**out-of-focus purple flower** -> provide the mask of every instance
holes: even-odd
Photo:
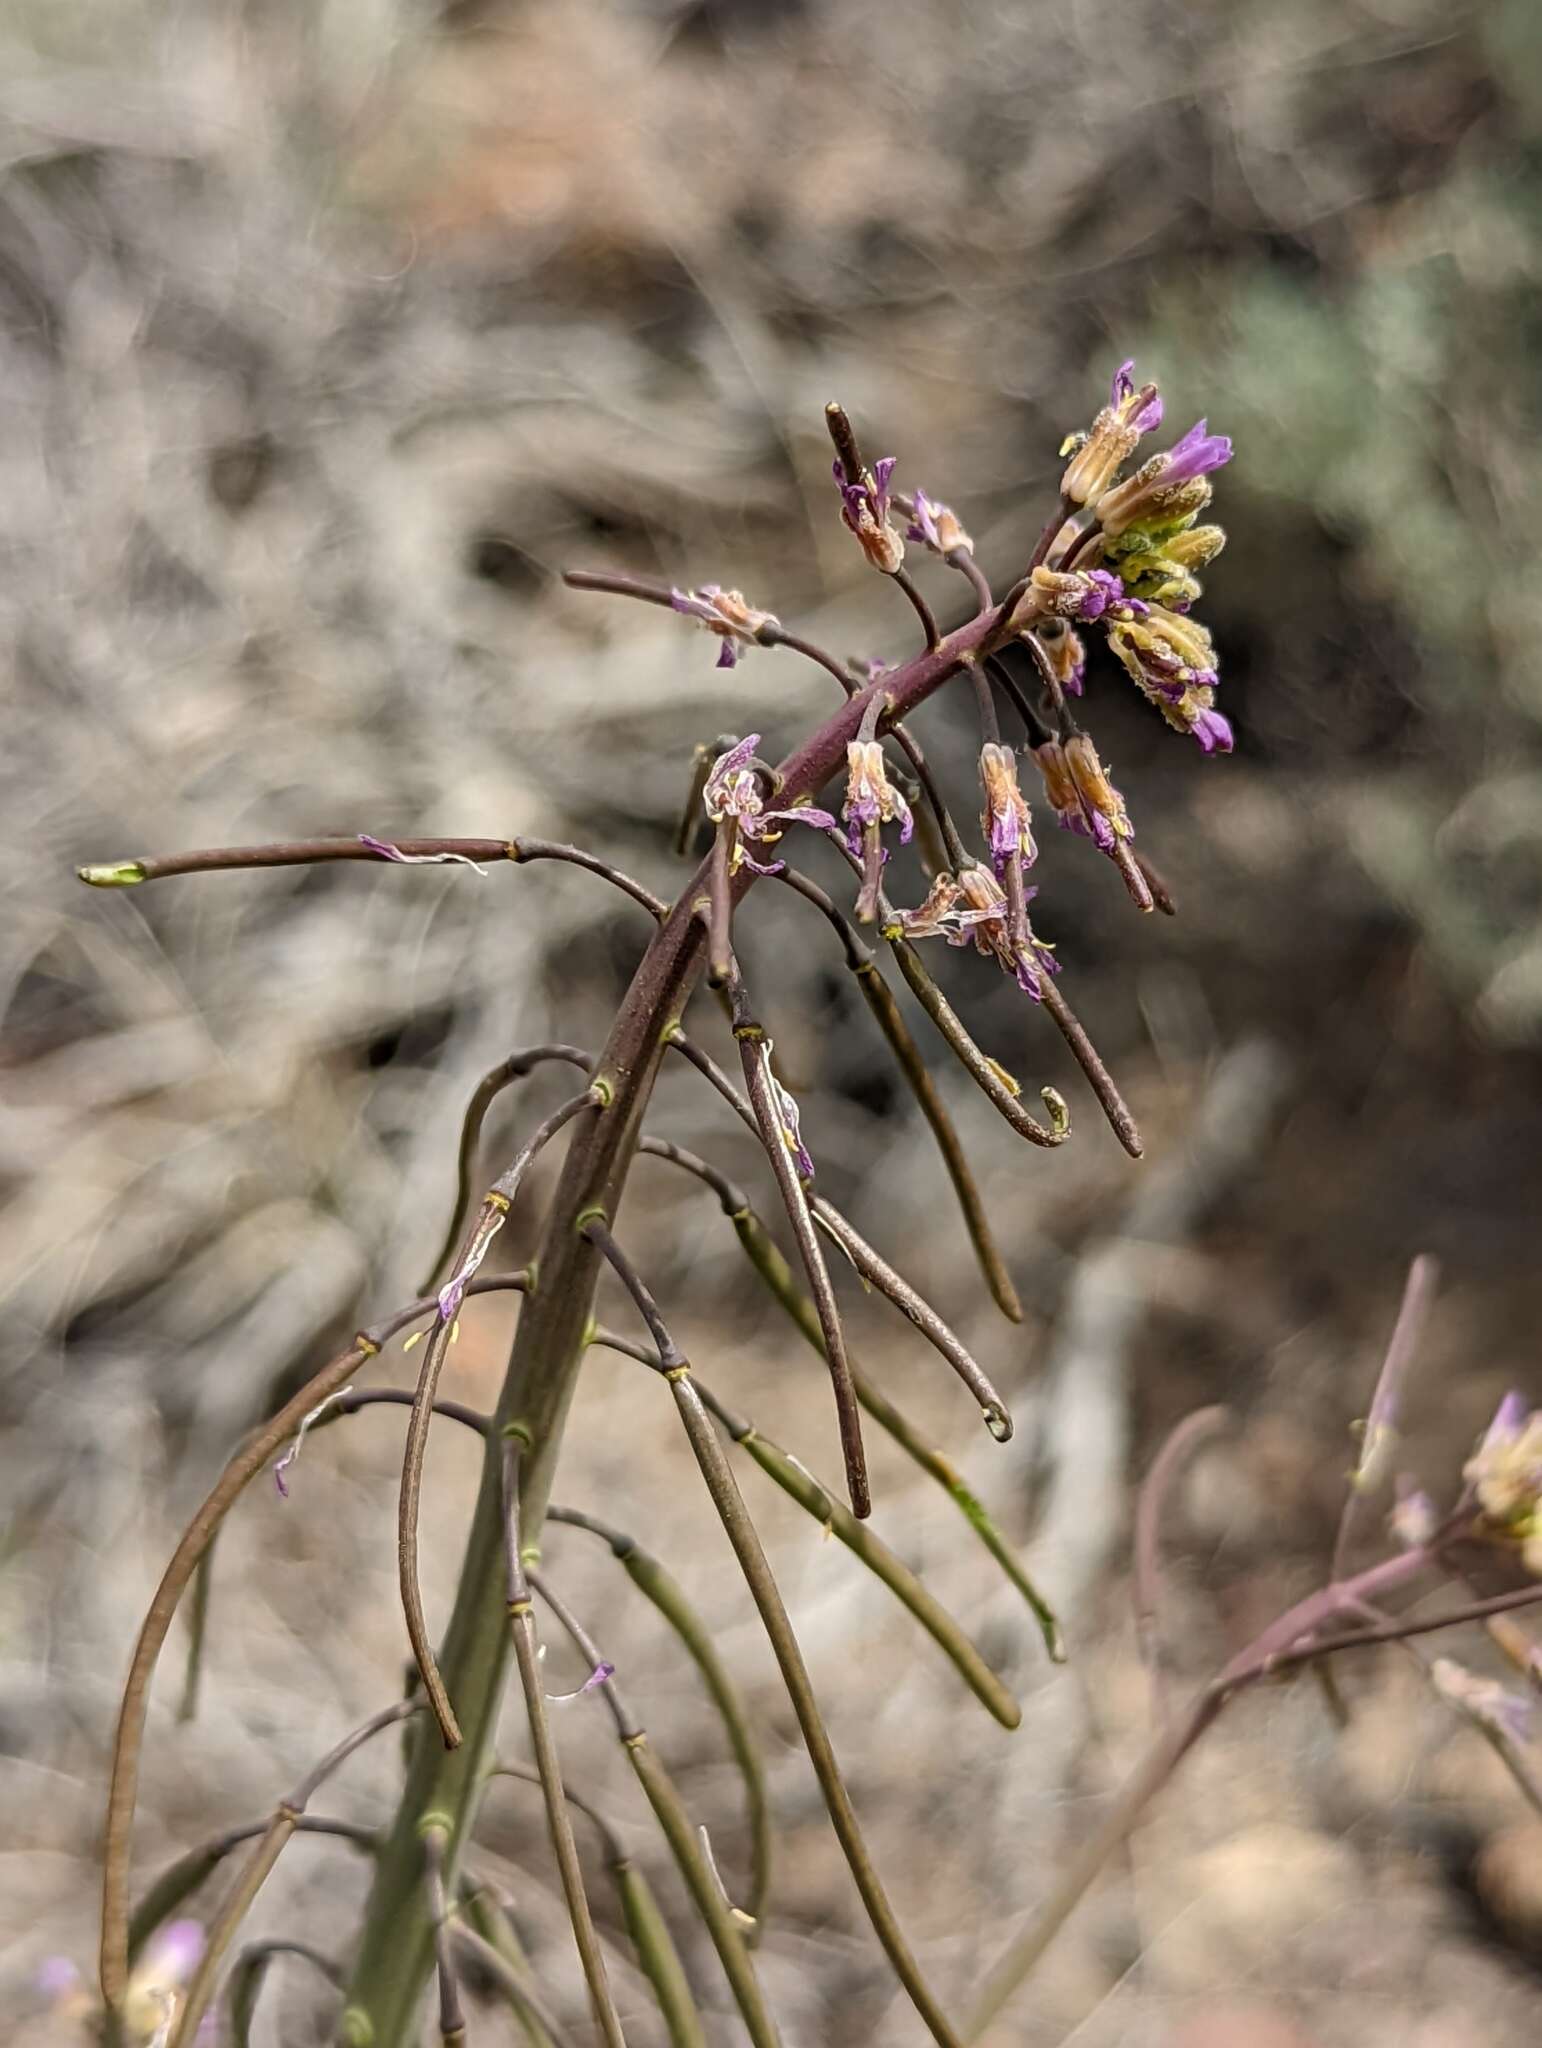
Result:
[[[841,496],[843,521],[856,538],[870,564],[884,574],[894,574],[904,562],[904,541],[890,519],[889,484],[897,458],[883,457],[854,482],[848,480],[842,463],[838,458],[833,465],[833,475]]]
[[[37,1993],[54,2006],[68,2006],[73,2014],[78,2001],[84,2000],[83,2011],[89,2010],[93,2003],[81,1972],[72,1959],[60,1954],[44,1959],[37,1969],[34,1980]]]
[[[776,842],[784,825],[795,822],[824,832],[835,828],[834,815],[813,805],[800,805],[787,809],[765,809],[760,774],[751,764],[760,743],[760,734],[749,734],[717,759],[704,785],[703,800],[708,819],[719,826],[731,819],[738,826],[733,856],[734,868],[743,865],[762,875],[779,872],[782,862],[761,863],[748,852],[745,842],[763,844]]]
[[[1475,1494],[1489,1533],[1519,1543],[1526,1568],[1542,1577],[1542,1410],[1527,1411],[1523,1396],[1513,1391],[1502,1402],[1477,1450],[1464,1466],[1464,1476]]]
[[[1529,1734],[1534,1704],[1527,1696],[1506,1688],[1497,1681],[1479,1676],[1452,1659],[1442,1657],[1434,1660],[1430,1668],[1431,1678],[1437,1690],[1449,1701],[1492,1732],[1512,1741],[1524,1741]]]
[[[1031,637],[1042,653],[1059,688],[1068,694],[1080,697],[1083,692],[1086,664],[1086,651],[1082,639],[1064,619],[1051,615],[1042,619],[1031,631]]]
[[[1163,415],[1162,402],[1155,383],[1136,387],[1133,378],[1134,363],[1132,358],[1119,367],[1112,380],[1108,405],[1099,411],[1086,437],[1072,437],[1063,450],[1071,458],[1061,480],[1062,495],[1073,505],[1085,505],[1106,490],[1143,435],[1160,425]]]
[[[1037,848],[1033,838],[1029,807],[1019,788],[1015,756],[1011,748],[989,741],[981,747],[979,769],[986,804],[981,817],[981,830],[986,836],[997,876],[1003,874],[1010,856],[1017,855],[1024,865],[1030,865],[1037,859]]]
[[[1201,420],[1170,449],[1150,458],[1129,479],[1098,497],[1095,513],[1106,538],[1118,539],[1131,525],[1197,511],[1209,499],[1208,485],[1202,493],[1187,492],[1180,503],[1178,494],[1230,460],[1233,452],[1229,437],[1209,434],[1206,420]]]
[[[459,864],[468,866],[484,878],[488,870],[469,856],[451,851],[417,854],[407,853],[394,844],[363,833],[357,835],[358,843],[379,857],[397,864],[420,865]]]
[[[197,1921],[182,1919],[167,1924],[153,1936],[132,1971],[122,2004],[123,2028],[128,2041],[152,2048],[166,2039],[185,1992],[204,1952],[205,1933]],[[197,2038],[201,2045],[204,2037],[201,2031]]]
[[[918,489],[912,495],[912,520],[906,531],[906,538],[923,544],[936,553],[945,556],[955,549],[962,548],[972,551],[974,543],[948,505],[930,499],[925,492]]]
[[[739,644],[755,645],[765,629],[778,627],[779,622],[774,615],[750,606],[738,590],[726,590],[717,584],[707,584],[692,592],[671,589],[671,604],[674,610],[697,621],[707,630],[722,638],[716,666],[729,669],[737,664]]]
[[[1429,1543],[1439,1526],[1439,1515],[1432,1497],[1425,1491],[1410,1484],[1400,1484],[1397,1498],[1389,1519],[1395,1539],[1406,1549],[1419,1549]]]
[[[847,743],[848,779],[841,815],[848,828],[847,843],[853,855],[860,855],[864,828],[897,821],[900,825],[900,844],[909,843],[913,833],[913,816],[903,795],[889,782],[881,743],[877,739]]]

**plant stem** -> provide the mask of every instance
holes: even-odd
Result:
[[[524,1542],[537,1544],[569,1408],[588,1337],[601,1254],[582,1232],[587,1219],[615,1214],[666,1041],[703,969],[704,933],[693,908],[707,885],[703,867],[688,882],[645,953],[594,1072],[613,1091],[609,1111],[581,1130],[568,1149],[538,1257],[536,1286],[525,1303],[495,1418],[497,1429],[528,1442],[520,1476]],[[490,1439],[451,1618],[440,1648],[439,1664],[464,1740],[447,1753],[432,1728],[418,1730],[396,1820],[381,1851],[343,2019],[341,2039],[352,2048],[410,2048],[433,1957],[433,1934],[423,1896],[420,1828],[431,1817],[449,1822],[446,1880],[451,1885],[479,1800],[507,1677],[510,1648],[503,1598],[501,1444]],[[873,691],[880,689],[892,720],[918,707],[949,679],[969,652],[989,653],[1011,637],[1004,605],[971,621],[927,652],[852,694],[779,768],[779,801],[788,807],[817,795],[845,761]],[[755,881],[753,871],[743,867],[732,879],[736,899]]]

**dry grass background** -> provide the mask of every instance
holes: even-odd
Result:
[[[1222,496],[1234,544],[1211,580],[1240,754],[1205,764],[1104,674],[1090,716],[1183,913],[1150,930],[1077,843],[1045,848],[1041,923],[1149,1131],[1149,1163],[1130,1169],[1011,992],[952,961],[978,1030],[1020,1070],[1067,1087],[1080,1129],[1065,1152],[1024,1155],[959,1097],[1031,1314],[1023,1331],[991,1326],[917,1130],[809,919],[756,897],[746,949],[831,1192],[932,1290],[1015,1396],[1020,1436],[1002,1454],[906,1334],[854,1303],[862,1349],[923,1412],[1068,1604],[1074,1664],[1053,1676],[940,1503],[879,1455],[879,1522],[1025,1689],[1026,1728],[1004,1737],[837,1549],[754,1490],[859,1803],[929,1970],[959,1999],[1140,1744],[1148,1715],[1123,1584],[1127,1482],[1178,1414],[1224,1397],[1239,1428],[1195,1470],[1174,1542],[1176,1656],[1196,1677],[1301,1586],[1328,1544],[1355,1415],[1412,1251],[1441,1253],[1449,1285],[1425,1352],[1410,1459],[1447,1476],[1504,1384],[1536,1385],[1539,931],[1537,295],[1542,71],[1530,4],[925,6],[585,0],[563,5],[13,3],[0,21],[0,596],[9,646],[3,952],[0,1705],[0,2011],[17,2039],[64,2041],[30,1988],[40,1957],[91,1952],[103,1751],[132,1630],[176,1530],[228,1443],[364,1314],[403,1299],[443,1223],[458,1109],[472,1078],[514,1042],[596,1036],[642,939],[640,916],[576,873],[315,871],[204,879],[88,898],[70,880],[79,859],[309,831],[530,831],[592,842],[661,887],[690,745],[728,725],[786,739],[825,701],[819,673],[768,652],[725,678],[676,622],[553,587],[568,562],[735,583],[842,651],[894,655],[911,622],[852,562],[832,514],[819,410],[837,394],[910,480],[954,501],[1003,574],[1039,526],[1059,443],[1125,353],[1240,444]],[[1537,2000],[1542,1844],[1488,1754],[1392,1662],[1345,1674],[1358,1711],[1341,1737],[1308,1686],[1259,1696],[1222,1729],[998,2032],[1003,2044],[1476,2048],[1527,2027]],[[251,1814],[397,1685],[403,1653],[390,1540],[398,1430],[376,1413],[308,1447],[289,1505],[257,1488],[222,1542],[204,1709],[180,1728],[169,1674],[152,1718],[139,1868]],[[601,1358],[587,1375],[560,1493],[634,1528],[688,1579],[753,1693],[786,1845],[764,1971],[791,2043],[912,2039],[856,1911],[767,1662],[652,1385]],[[831,1461],[821,1376],[746,1290],[713,1205],[639,1167],[625,1229],[713,1377],[819,1470]],[[550,1559],[614,1657],[733,1878],[740,1846],[736,1785],[689,1673],[573,1536]],[[486,1837],[562,2011],[581,2011],[535,1813],[509,1789],[493,1799]],[[346,1857],[302,1843],[257,1918],[342,1944],[361,1883]],[[434,1445],[425,1561],[431,1612],[447,1606],[472,1466],[448,1433]],[[692,1083],[668,1079],[656,1122],[751,1179],[755,1161]],[[564,1742],[644,1845],[597,1710],[569,1708]],[[455,1392],[491,1393],[505,1314],[489,1305],[458,1347]],[[370,1820],[388,1810],[393,1764],[383,1749],[352,1766],[334,1808]],[[270,1988],[269,2040],[325,2038],[307,1983]],[[921,729],[958,790],[968,786],[968,720],[939,704]]]

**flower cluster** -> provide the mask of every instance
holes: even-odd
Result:
[[[1201,420],[1171,448],[1152,456],[1122,482],[1118,475],[1143,435],[1162,423],[1162,405],[1154,385],[1135,387],[1129,361],[1114,376],[1109,402],[1073,454],[1061,483],[1065,501],[1086,511],[1062,526],[1044,564],[1036,567],[1021,606],[1025,630],[1032,633],[1059,688],[1079,695],[1085,654],[1071,622],[1103,625],[1111,648],[1142,692],[1174,728],[1193,736],[1206,753],[1231,751],[1232,726],[1215,708],[1216,666],[1213,644],[1206,629],[1186,615],[1202,592],[1195,573],[1214,559],[1226,542],[1221,527],[1195,525],[1211,498],[1210,474],[1231,459],[1232,443]]]
[[[1464,1475],[1475,1496],[1486,1532],[1504,1541],[1517,1544],[1527,1571],[1542,1578],[1542,1410],[1527,1411],[1522,1395],[1512,1392],[1501,1404],[1480,1445],[1464,1468]]]

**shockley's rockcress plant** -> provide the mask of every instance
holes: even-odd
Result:
[[[208,2039],[221,1995],[232,2040],[250,2040],[265,1972],[281,1956],[313,1966],[336,1986],[336,2039],[355,2048],[400,2048],[419,2039],[430,1978],[442,2043],[467,2039],[465,1981],[492,1987],[523,2038],[544,2048],[572,2037],[554,2015],[495,1889],[478,1870],[477,1819],[490,1782],[508,1776],[538,1785],[599,2039],[624,2040],[572,1820],[595,1830],[632,1957],[674,2048],[701,2048],[708,2037],[694,1985],[646,1874],[616,1820],[564,1784],[549,1708],[554,1697],[602,1699],[754,2048],[778,2043],[753,1951],[774,1929],[771,1819],[756,1733],[707,1631],[668,1572],[625,1530],[551,1500],[567,1409],[587,1351],[606,1346],[656,1374],[668,1393],[772,1647],[835,1833],[870,1924],[927,2033],[946,2048],[985,2032],[1143,1809],[1229,1699],[1265,1675],[1361,1645],[1482,1623],[1522,1666],[1538,1657],[1506,1612],[1542,1597],[1535,1583],[1485,1593],[1473,1573],[1542,1569],[1542,1417],[1507,1402],[1443,1512],[1396,1471],[1399,1386],[1434,1276],[1418,1260],[1370,1412],[1328,1580],[1233,1659],[1180,1711],[1161,1710],[1151,1751],[1002,1953],[963,2021],[951,2020],[922,1973],[884,1893],[728,1453],[739,1448],[887,1584],[999,1722],[1015,1727],[1020,1708],[962,1630],[871,1528],[864,1414],[951,1495],[981,1546],[1024,1598],[1052,1660],[1065,1656],[1060,1627],[984,1507],[940,1452],[848,1355],[824,1238],[911,1321],[960,1378],[994,1437],[1011,1435],[1007,1404],[950,1327],[817,1188],[818,1132],[806,1135],[734,949],[735,920],[762,877],[795,892],[822,916],[934,1135],[989,1292],[1009,1319],[1022,1312],[969,1164],[928,1063],[878,962],[887,954],[937,1036],[1015,1133],[1051,1151],[1071,1134],[1065,1102],[1045,1087],[1041,1121],[1006,1068],[977,1045],[924,958],[933,938],[992,957],[1065,1037],[1126,1152],[1143,1149],[1134,1119],[1060,987],[1054,948],[1030,920],[1036,848],[1023,764],[1056,823],[1107,859],[1141,912],[1174,907],[1079,716],[1094,633],[1165,720],[1209,756],[1231,751],[1212,640],[1192,611],[1224,533],[1201,519],[1232,446],[1203,422],[1130,470],[1141,441],[1162,424],[1162,398],[1124,363],[1089,430],[1067,440],[1060,494],[1021,572],[998,599],[955,512],[923,490],[895,491],[893,457],[867,464],[844,411],[828,407],[839,514],[870,565],[900,588],[925,643],[909,660],[848,667],[730,589],[655,587],[624,576],[571,572],[569,584],[668,606],[716,636],[723,669],[751,648],[789,650],[821,666],[842,695],[826,722],[774,762],[751,731],[699,751],[680,851],[706,831],[707,851],[671,904],[590,851],[534,838],[316,840],[87,865],[85,882],[115,888],[196,872],[345,860],[417,864],[570,861],[625,892],[657,927],[602,1048],[547,1044],[517,1049],[477,1086],[459,1138],[459,1199],[436,1270],[420,1297],[365,1329],[238,1449],[178,1544],[139,1634],[119,1715],[106,1826],[99,2000],[66,1964],[51,1965],[47,1993],[119,2042],[177,2048]],[[197,1661],[213,1537],[248,1481],[269,1466],[286,1496],[304,1436],[372,1404],[409,1408],[399,1508],[399,1577],[415,1683],[333,1747],[266,1815],[183,1855],[134,1901],[130,1857],[138,1767],[156,1661],[190,1585]],[[827,1365],[849,1506],[701,1381],[616,1232],[625,1179],[638,1154],[672,1164],[716,1197],[757,1275]],[[540,1567],[539,1532],[549,1518],[604,1541],[700,1669],[744,1785],[745,1838],[713,1856],[623,1693],[601,1643]],[[372,1870],[358,1943],[347,1958],[284,1939],[238,1944],[242,1921],[289,1840],[310,1831],[353,1840]],[[687,1061],[763,1146],[799,1271],[793,1269],[743,1188],[646,1124],[654,1077],[669,1058]],[[435,1417],[477,1432],[485,1455],[453,1612],[436,1641],[417,1584],[419,1504],[425,1444]],[[438,1397],[458,1320],[483,1292],[523,1295],[509,1370],[491,1415]],[[965,693],[979,724],[980,850],[957,824],[906,719],[942,689]],[[376,1833],[310,1810],[330,1774],[375,1734],[404,1725],[407,1767],[395,1821]],[[502,1173],[478,1181],[481,1124],[498,1092],[547,1063],[572,1067],[583,1083],[533,1129]],[[1161,1504],[1183,1457],[1222,1420],[1208,1409],[1183,1424],[1156,1459],[1137,1501],[1135,1575],[1144,1647],[1158,1607]],[[1536,1794],[1521,1748],[1525,1699],[1447,1658],[1430,1675]],[[522,1271],[482,1270],[533,1160],[562,1132],[567,1150],[535,1260]],[[946,633],[906,566],[908,546],[940,558],[972,601],[971,616]],[[591,1676],[570,1696],[544,1691],[536,1603],[576,1645]],[[413,1326],[423,1348],[415,1392],[356,1387],[355,1378],[395,1335]],[[703,979],[725,1007],[741,1069],[734,1081],[683,1023]],[[492,1746],[512,1662],[526,1713],[531,1761],[499,1760]],[[850,910],[791,861],[820,837],[838,850],[855,883]],[[1391,1554],[1358,1564],[1366,1506],[1397,1480]],[[926,884],[901,904],[885,888],[891,851],[914,841]],[[609,1273],[643,1335],[616,1334],[595,1321],[596,1290]],[[1459,1590],[1436,1615],[1390,1611],[1388,1596],[1433,1581]],[[845,768],[838,811],[819,802]]]

